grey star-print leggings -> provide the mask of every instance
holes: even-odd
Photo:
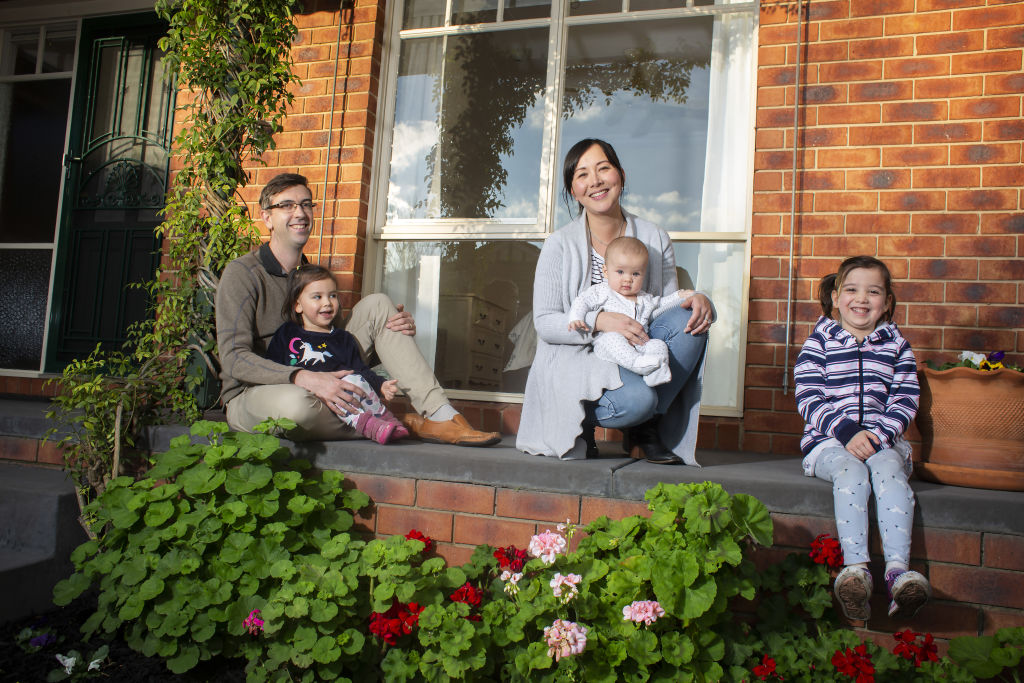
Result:
[[[886,562],[909,563],[910,547],[915,501],[913,492],[908,482],[909,462],[893,449],[885,449],[862,461],[843,448],[834,447],[823,450],[815,465],[815,476],[832,483],[836,524],[845,564],[867,563],[869,559],[868,542],[868,499],[870,491],[874,491],[877,518],[883,552]]]

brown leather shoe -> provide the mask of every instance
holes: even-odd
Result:
[[[402,423],[407,427],[412,435],[426,442],[451,444],[463,446],[488,446],[499,442],[501,437],[498,432],[486,432],[474,430],[463,415],[457,413],[452,420],[440,422],[428,420],[416,413],[407,413],[401,419]]]

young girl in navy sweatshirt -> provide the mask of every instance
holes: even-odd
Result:
[[[870,616],[869,600],[873,585],[868,567],[868,497],[874,492],[877,519],[885,561],[885,578],[890,602],[888,612],[891,617],[911,617],[930,598],[931,589],[926,577],[908,568],[915,501],[908,479],[912,470],[911,447],[903,436],[918,411],[919,393],[915,355],[892,320],[896,302],[887,266],[872,256],[859,256],[846,259],[835,274],[823,277],[818,290],[823,313],[802,348],[794,369],[797,407],[806,424],[801,442],[804,472],[833,484],[835,518],[845,565],[834,582],[834,593],[846,617],[866,621]]]

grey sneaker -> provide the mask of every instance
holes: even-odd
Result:
[[[927,579],[921,574],[915,571],[909,570],[892,569],[886,573],[885,578],[890,601],[888,611],[888,615],[893,618],[912,618],[931,596],[931,588]]]
[[[869,601],[873,587],[873,581],[870,572],[863,567],[847,566],[839,574],[834,583],[834,594],[844,614],[848,619],[866,621],[870,618],[870,606]]]

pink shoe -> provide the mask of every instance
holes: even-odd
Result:
[[[392,441],[398,440],[406,438],[410,435],[409,431],[394,414],[385,408],[379,417],[381,419],[387,422],[391,422],[395,424],[395,429],[391,436]]]
[[[370,414],[360,432],[369,439],[381,444],[386,444],[391,440],[396,429],[396,422],[391,422]]]

